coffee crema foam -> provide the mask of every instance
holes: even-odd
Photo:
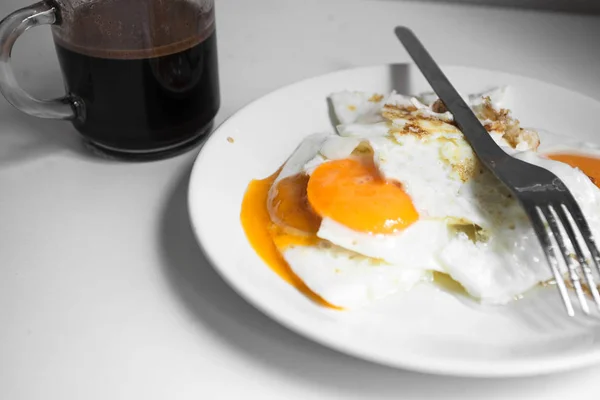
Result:
[[[62,23],[53,27],[54,40],[57,44],[75,52],[97,58],[120,59],[128,60],[161,57],[175,54],[200,44],[212,35],[215,30],[214,9],[203,9],[198,5],[186,0],[110,0],[102,2],[82,5],[64,13]]]

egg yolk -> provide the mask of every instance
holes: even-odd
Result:
[[[309,176],[302,174],[292,176],[287,177],[278,182],[274,189],[274,196],[268,200],[267,205],[272,224],[269,229],[271,237],[278,249],[284,249],[292,245],[301,246],[316,245],[321,241],[316,235],[321,222],[321,218],[313,212],[308,202],[306,191]]]
[[[313,211],[308,203],[307,194],[307,185],[309,180],[309,176],[304,174],[299,174],[282,179],[274,189],[275,194],[268,205],[271,211],[271,215],[275,220],[278,225],[294,230],[299,234],[316,234],[320,226],[321,218]]]
[[[331,308],[340,309],[332,305],[310,290],[302,280],[291,269],[277,248],[284,248],[290,245],[305,245],[316,244],[319,240],[315,235],[321,220],[310,210],[306,198],[306,183],[308,178],[300,175],[284,179],[278,184],[275,196],[269,200],[269,192],[279,172],[278,170],[274,175],[262,180],[253,180],[249,184],[243,200],[240,218],[244,230],[251,245],[257,253],[270,268],[282,278],[316,303]],[[272,213],[279,222],[275,224],[271,219],[270,206]]]
[[[594,157],[582,155],[565,153],[553,153],[546,156],[551,159],[565,163],[573,167],[578,168],[589,177],[596,186],[600,186],[600,159]]]
[[[418,214],[410,198],[404,191],[399,184],[387,181],[381,177],[377,168],[369,157],[364,159],[346,159],[336,160],[324,163],[317,167],[310,177],[307,189],[308,201],[316,213],[323,218],[327,217],[353,230],[367,233],[384,234],[394,233],[407,227],[418,219]]]

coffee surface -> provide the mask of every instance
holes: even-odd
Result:
[[[145,58],[162,56],[182,51],[203,41],[214,32],[214,13],[212,8],[204,9],[192,1],[180,0],[102,0],[81,5],[73,9],[66,9],[63,13],[64,23],[55,28],[55,39],[62,46],[81,53],[96,57],[119,58]]]

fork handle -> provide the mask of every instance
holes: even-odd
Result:
[[[409,28],[402,26],[395,27],[395,33],[431,86],[446,107],[454,115],[454,120],[483,164],[494,172],[503,159],[507,159],[508,155],[496,144],[474,114],[470,108],[449,81],[443,72],[416,36]]]

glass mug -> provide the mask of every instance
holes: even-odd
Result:
[[[217,52],[214,11],[214,0],[46,0],[14,12],[0,23],[0,91],[12,105],[26,113],[37,117],[70,120],[87,142],[104,153],[126,159],[145,159],[160,158],[178,153],[198,143],[209,130],[220,105]],[[52,33],[66,88],[67,96],[54,100],[39,100],[30,96],[18,86],[10,66],[10,54],[15,41],[25,30],[38,25],[52,25]]]

